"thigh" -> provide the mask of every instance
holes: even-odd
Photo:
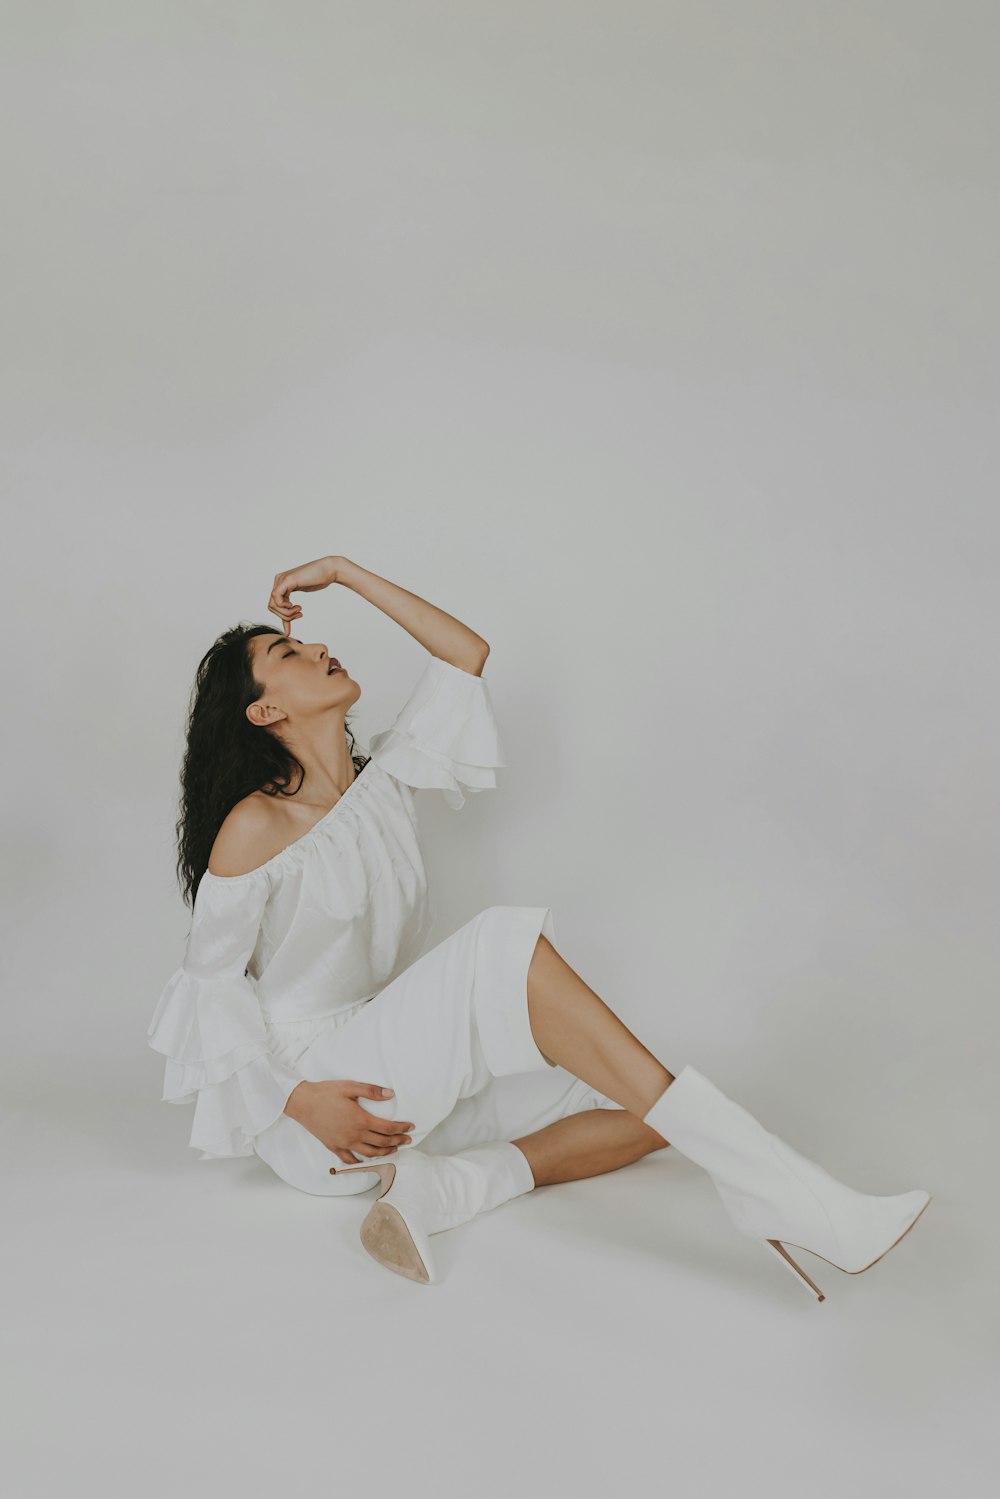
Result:
[[[538,1074],[545,1081],[560,1070],[542,1056],[531,1034],[527,1002],[527,971],[539,931],[552,923],[547,907],[488,907],[414,962],[341,1027],[320,1034],[295,1061],[298,1072],[309,1081],[343,1076],[393,1087],[392,1099],[364,1101],[366,1107],[384,1117],[413,1121],[415,1144],[452,1112],[459,1100],[478,1094],[503,1075]]]

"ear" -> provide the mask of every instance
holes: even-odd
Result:
[[[286,716],[279,710],[258,702],[248,705],[246,712],[247,721],[256,727],[268,726]]]

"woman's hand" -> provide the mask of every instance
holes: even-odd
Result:
[[[289,596],[292,591],[312,592],[322,589],[337,581],[337,566],[343,559],[333,556],[326,556],[276,574],[267,607],[269,612],[274,612],[282,619],[286,627],[285,634],[289,633],[292,621],[302,615],[301,606],[292,602]]]
[[[414,1128],[413,1124],[386,1119],[366,1109],[357,1101],[360,1096],[381,1099],[392,1095],[392,1090],[348,1080],[339,1079],[319,1082],[300,1081],[286,1102],[284,1112],[301,1124],[347,1165],[358,1164],[352,1151],[366,1157],[389,1155],[412,1141],[406,1132]]]

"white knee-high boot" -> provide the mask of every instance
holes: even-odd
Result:
[[[691,1065],[683,1068],[643,1119],[677,1150],[707,1170],[728,1213],[739,1232],[762,1239],[821,1301],[825,1296],[791,1258],[780,1241],[810,1251],[845,1272],[855,1274],[869,1268],[901,1240],[932,1198],[924,1189],[885,1196],[867,1194],[846,1186],[764,1127],[744,1108],[730,1099]]]
[[[422,1283],[434,1283],[437,1279],[428,1236],[457,1226],[534,1188],[535,1181],[526,1157],[513,1142],[494,1141],[451,1154],[430,1155],[415,1147],[406,1147],[395,1155],[365,1164],[335,1168],[335,1175],[358,1170],[378,1173],[382,1188],[361,1227],[361,1240],[368,1252],[389,1270]]]

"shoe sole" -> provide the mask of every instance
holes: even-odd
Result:
[[[402,1276],[421,1283],[430,1283],[430,1275],[401,1214],[391,1205],[377,1201],[372,1206],[362,1225],[360,1233],[361,1241],[368,1253],[384,1267]]]
[[[378,1173],[380,1185],[379,1199],[373,1205],[361,1226],[360,1237],[364,1248],[379,1264],[393,1272],[422,1284],[434,1284],[434,1279],[417,1246],[402,1214],[391,1204],[381,1200],[391,1188],[396,1176],[396,1163],[387,1161],[340,1168],[333,1174],[340,1175],[360,1170]]]

